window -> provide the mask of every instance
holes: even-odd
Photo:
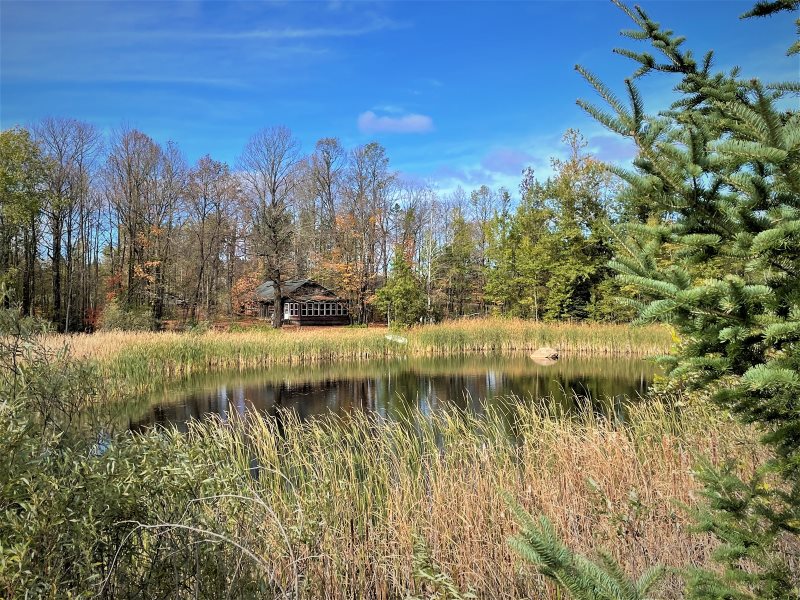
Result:
[[[302,303],[301,306],[301,316],[307,316],[307,305],[306,303]]]
[[[326,316],[330,316],[331,314],[331,304],[327,302],[324,305],[325,314]]]
[[[289,319],[287,318],[296,317],[299,315],[299,304],[297,303],[289,302],[284,305],[284,318]]]

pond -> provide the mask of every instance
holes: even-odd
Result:
[[[345,414],[354,411],[370,411],[386,418],[397,418],[415,407],[426,414],[446,406],[455,406],[481,412],[486,404],[498,403],[513,395],[526,401],[551,398],[567,409],[574,404],[576,396],[587,399],[599,410],[615,410],[623,398],[636,398],[647,390],[657,370],[657,366],[647,360],[631,358],[595,358],[567,357],[548,365],[539,364],[527,355],[485,355],[480,354],[454,357],[412,357],[354,363],[278,366],[251,372],[228,372],[192,378],[159,391],[147,400],[145,409],[127,420],[132,430],[141,430],[156,424],[172,424],[183,430],[189,420],[215,414],[225,419],[252,409],[275,415],[279,409],[292,409],[303,420],[333,413]]]

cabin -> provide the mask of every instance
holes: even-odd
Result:
[[[310,279],[287,280],[282,283],[283,317],[283,323],[302,325],[345,325],[350,324],[350,318],[347,301],[339,297],[329,289]],[[257,287],[255,293],[258,317],[264,319],[272,319],[275,302],[275,287],[273,281],[266,281]]]

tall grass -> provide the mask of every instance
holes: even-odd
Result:
[[[10,598],[37,585],[35,596],[92,595],[99,597],[202,597],[381,598],[434,595],[414,567],[420,545],[457,587],[474,590],[481,597],[548,598],[556,594],[512,554],[506,540],[517,528],[501,494],[506,491],[530,512],[547,514],[571,548],[586,552],[603,545],[634,574],[655,563],[707,565],[714,545],[709,537],[692,533],[679,503],[692,504],[699,487],[691,471],[697,457],[739,456],[743,472],[762,461],[754,433],[698,401],[682,405],[667,396],[626,407],[624,421],[587,410],[564,413],[558,406],[514,397],[483,409],[480,415],[451,409],[430,413],[413,408],[402,422],[364,413],[302,422],[290,411],[271,418],[251,411],[226,423],[217,418],[190,422],[185,436],[171,429],[103,436],[65,435],[52,419],[43,419],[56,400],[69,409],[82,397],[102,412],[106,405],[95,394],[95,368],[69,369],[68,358],[36,352],[29,353],[24,382],[2,407],[0,446],[4,457],[1,496],[12,499],[0,528],[9,545],[3,545],[0,586]],[[124,349],[108,352],[106,365],[126,355]],[[681,588],[673,581],[665,595],[677,597]],[[286,340],[289,332],[267,335]],[[146,363],[156,367],[157,354]]]
[[[566,354],[647,356],[666,352],[670,343],[669,331],[659,327],[638,328],[626,325],[546,324],[520,320],[480,319],[417,327],[403,333],[405,343],[386,338],[386,329],[319,328],[227,333],[211,331],[197,334],[182,333],[102,332],[90,335],[52,336],[51,345],[69,344],[72,356],[97,360],[109,376],[127,381],[127,385],[151,385],[154,381],[191,374],[227,370],[244,370],[280,364],[286,365],[338,361],[354,361],[406,355],[417,356],[456,354],[471,352],[531,351],[544,346],[553,347]]]
[[[473,589],[482,597],[555,597],[543,582],[514,556],[506,542],[516,527],[501,494],[505,490],[532,513],[544,513],[553,521],[568,545],[581,552],[603,545],[633,574],[653,564],[682,565],[707,563],[713,548],[709,537],[689,532],[689,519],[677,503],[692,503],[698,487],[691,470],[698,454],[715,458],[737,449],[746,469],[758,449],[752,434],[699,404],[681,414],[662,402],[631,406],[624,426],[587,412],[567,418],[557,410],[514,398],[505,410],[490,409],[480,417],[453,410],[432,417],[414,412],[404,424],[359,414],[301,424],[290,412],[275,420],[252,413],[234,424],[211,420],[191,423],[185,444],[206,449],[221,471],[255,475],[231,478],[237,485],[203,501],[230,538],[253,554],[250,558],[278,588],[308,598],[405,597],[410,591],[423,592],[412,568],[415,541],[422,540],[436,562],[463,589]],[[675,583],[666,596],[679,596]],[[220,515],[238,515],[235,524]],[[139,438],[144,446],[156,433]]]
[[[408,336],[410,351],[422,354],[442,354],[477,351],[503,351],[532,350],[543,347],[551,347],[568,354],[649,356],[667,352],[671,339],[668,330],[662,326],[636,327],[630,325],[610,324],[543,323],[517,319],[485,318],[468,320],[452,321],[412,329]]]

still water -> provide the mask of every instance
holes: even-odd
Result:
[[[172,424],[183,430],[189,420],[215,414],[225,419],[252,409],[273,415],[279,410],[294,410],[302,420],[334,413],[344,414],[355,411],[371,411],[385,418],[396,418],[416,407],[426,414],[448,405],[480,412],[486,404],[503,401],[513,395],[527,402],[550,397],[568,409],[578,396],[587,399],[599,409],[617,404],[625,397],[636,398],[647,390],[657,370],[653,364],[645,360],[626,358],[564,358],[549,365],[539,364],[527,355],[469,355],[443,358],[401,358],[368,362],[313,365],[280,366],[247,373],[225,373],[195,378],[161,390],[149,399],[146,410],[129,420],[130,429],[140,430],[156,424]]]

